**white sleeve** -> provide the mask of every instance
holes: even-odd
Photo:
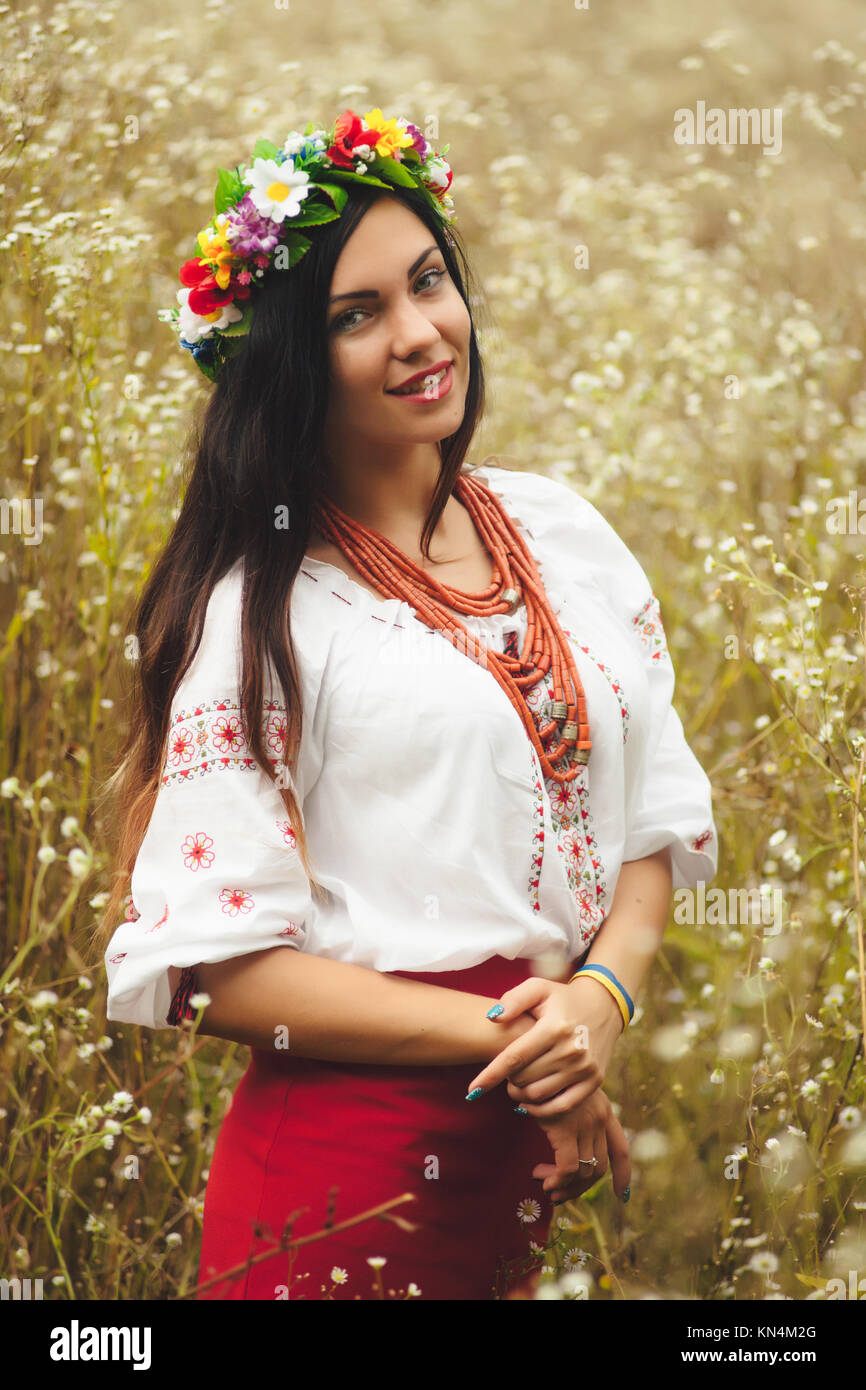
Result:
[[[580,552],[593,582],[601,590],[611,611],[630,634],[641,655],[649,687],[649,729],[637,778],[630,789],[623,862],[641,859],[669,845],[672,859],[673,889],[694,888],[700,879],[709,884],[718,870],[718,847],[710,781],[687,742],[680,717],[673,705],[675,677],[658,601],[643,567],[603,516],[590,502],[562,484],[576,502]]]
[[[117,927],[105,953],[108,980],[107,1019],[165,1028],[172,996],[168,969],[218,961],[280,945],[303,949],[314,908],[310,884],[297,851],[287,811],[274,783],[253,759],[242,732],[240,702],[240,581],[230,574],[213,590],[200,648],[174,699],[157,800],[132,872],[131,891],[134,916]],[[258,713],[272,765],[281,754],[286,730],[286,709],[278,700],[266,700]],[[298,784],[289,778],[300,803]]]
[[[709,884],[718,870],[718,846],[713,814],[711,783],[686,740],[681,720],[672,702],[676,683],[657,598],[650,591],[631,619],[635,639],[641,646],[648,678],[651,722],[640,776],[628,820],[623,862],[637,860],[669,845],[672,854],[673,889],[694,888],[700,879]]]

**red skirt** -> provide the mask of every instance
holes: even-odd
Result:
[[[221,1126],[206,1187],[199,1286],[225,1273],[225,1278],[196,1294],[199,1299],[342,1299],[405,1298],[412,1284],[428,1300],[488,1300],[533,1291],[543,1259],[530,1248],[547,1241],[553,1206],[531,1173],[536,1164],[553,1160],[546,1134],[531,1116],[517,1114],[504,1082],[472,1103],[465,1100],[468,1084],[484,1064],[420,1066],[353,1064],[296,1057],[256,1048]],[[528,959],[495,956],[468,970],[425,973],[398,971],[388,973],[495,998],[534,973]],[[293,1214],[292,1240],[332,1227],[407,1192],[415,1197],[392,1211],[418,1228],[412,1231],[378,1216],[250,1264],[250,1258],[275,1247]],[[368,1256],[385,1258],[380,1269],[368,1264]]]

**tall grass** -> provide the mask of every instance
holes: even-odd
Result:
[[[206,218],[216,165],[237,162],[255,141],[351,107],[405,113],[451,150],[456,206],[496,319],[484,342],[492,394],[477,450],[568,481],[600,508],[643,562],[661,601],[687,737],[711,778],[722,849],[716,887],[781,893],[782,930],[740,922],[672,925],[605,1084],[632,1141],[632,1202],[623,1209],[605,1181],[557,1216],[539,1298],[824,1299],[831,1277],[866,1276],[863,903],[864,595],[863,527],[833,528],[834,498],[859,500],[866,438],[862,192],[866,34],[857,4],[795,5],[720,30],[709,2],[600,7],[391,3],[379,13],[329,4],[270,11],[219,3],[138,8],[87,1],[1,8],[3,142],[1,150],[3,498],[43,501],[42,541],[0,535],[0,794],[3,898],[1,1275],[41,1277],[51,1297],[113,1299],[187,1297],[195,1281],[205,1181],[219,1123],[248,1058],[245,1049],[188,1034],[105,1026],[105,976],[89,938],[105,894],[113,825],[97,796],[123,733],[127,614],[178,507],[184,428],[206,385],[155,314],[174,299],[176,269]],[[697,104],[782,109],[784,146],[777,158],[745,145],[679,147],[673,140],[674,111]]]

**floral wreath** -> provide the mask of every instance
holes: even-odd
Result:
[[[418,187],[445,225],[456,220],[449,190],[453,173],[443,157],[450,147],[446,145],[441,154],[433,150],[418,127],[402,118],[386,118],[377,107],[360,118],[348,109],[338,116],[332,130],[315,130],[311,121],[303,133],[291,130],[281,149],[265,139],[257,140],[250,165],[237,167],[234,172],[220,168],[214,198],[215,218],[197,237],[198,255],[181,265],[178,306],[158,313],[178,333],[180,346],[191,353],[198,367],[212,382],[226,359],[241,350],[253,320],[254,296],[269,269],[292,269],[313,243],[297,229],[338,219],[347,201],[347,187],[355,182],[380,187]]]

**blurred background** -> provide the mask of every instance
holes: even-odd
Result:
[[[246,161],[255,139],[377,107],[414,121],[453,166],[455,210],[482,292],[477,306],[490,391],[484,425],[470,453],[566,480],[598,507],[640,559],[662,604],[686,735],[713,782],[723,891],[754,890],[783,907],[780,928],[732,919],[671,926],[605,1084],[632,1143],[632,1201],[619,1205],[607,1177],[557,1218],[540,1298],[824,1299],[866,1265],[862,787],[864,752],[865,371],[866,10],[841,0],[717,4],[704,0],[535,1],[334,3],[78,2],[0,7],[2,134],[0,169],[2,484],[0,551],[0,835],[4,946],[0,990],[0,1275],[43,1278],[46,1298],[187,1298],[195,1282],[205,1180],[219,1124],[249,1055],[238,1045],[106,1024],[104,971],[90,943],[107,884],[113,824],[93,803],[123,735],[129,609],[176,515],[190,412],[210,388],[156,312],[173,304],[179,268],[211,214],[216,168]],[[773,112],[780,143],[678,143],[676,112],[699,107]],[[39,544],[14,525],[27,499],[43,503]]]

